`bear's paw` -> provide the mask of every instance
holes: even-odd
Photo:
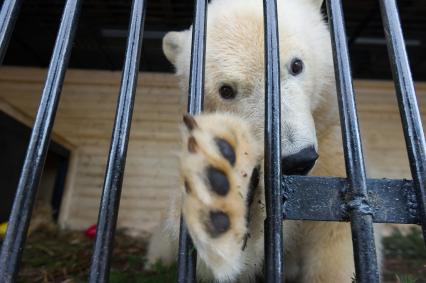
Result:
[[[250,207],[254,197],[259,180],[259,146],[247,122],[241,118],[230,114],[221,113],[205,114],[194,117],[188,115],[184,116],[183,150],[181,158],[181,166],[183,181],[183,203],[182,212],[189,231],[197,250],[199,257],[212,272],[214,277],[219,281],[233,280],[244,268],[244,258],[243,254],[247,246],[247,241],[250,236],[249,226],[250,218]]]

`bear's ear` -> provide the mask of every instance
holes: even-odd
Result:
[[[187,31],[183,31],[179,32],[169,32],[165,35],[163,39],[162,44],[163,51],[168,60],[174,65],[175,65],[177,55],[183,51],[183,45],[186,38],[186,36],[190,33]]]
[[[324,0],[308,0],[319,9],[320,9]]]

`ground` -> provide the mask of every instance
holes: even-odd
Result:
[[[48,283],[72,283],[87,282],[87,276],[90,263],[90,259],[93,240],[87,238],[82,233],[76,232],[36,231],[29,238],[24,252],[22,265],[18,281],[24,283],[39,282]],[[393,282],[410,283],[426,283],[426,252],[420,232],[415,229],[406,236],[396,232],[391,236],[384,239],[385,267],[384,282],[389,283]],[[145,252],[146,242],[130,237],[119,231],[116,237],[116,241],[112,259],[112,265],[110,279],[110,283],[150,283],[175,282],[176,267],[166,268],[159,265],[155,271],[148,272],[143,269],[144,261],[143,256]]]

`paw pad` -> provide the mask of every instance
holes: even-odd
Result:
[[[227,177],[225,173],[219,169],[211,166],[207,168],[207,177],[210,184],[212,190],[216,193],[221,196],[226,196],[229,191],[230,185]]]
[[[233,166],[235,165],[236,157],[235,152],[232,146],[225,140],[220,138],[216,138],[215,141],[219,149],[219,150],[225,159]]]
[[[209,217],[209,222],[207,225],[208,230],[212,237],[216,237],[224,233],[229,230],[230,226],[230,221],[229,216],[225,213],[221,211],[211,211]]]

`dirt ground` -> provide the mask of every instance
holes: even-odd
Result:
[[[79,232],[51,231],[40,230],[32,233],[28,239],[24,253],[18,281],[24,283],[38,282],[49,283],[53,282],[58,283],[87,282],[88,272],[90,263],[93,240],[89,239]],[[384,239],[385,263],[383,282],[390,283],[426,283],[426,251],[419,231],[414,230],[406,236],[396,232],[391,236]],[[144,271],[144,256],[146,243],[138,239],[132,238],[119,231],[116,236],[115,247],[113,252],[110,283],[152,283],[175,282],[176,267],[166,268],[160,265],[153,271]]]

